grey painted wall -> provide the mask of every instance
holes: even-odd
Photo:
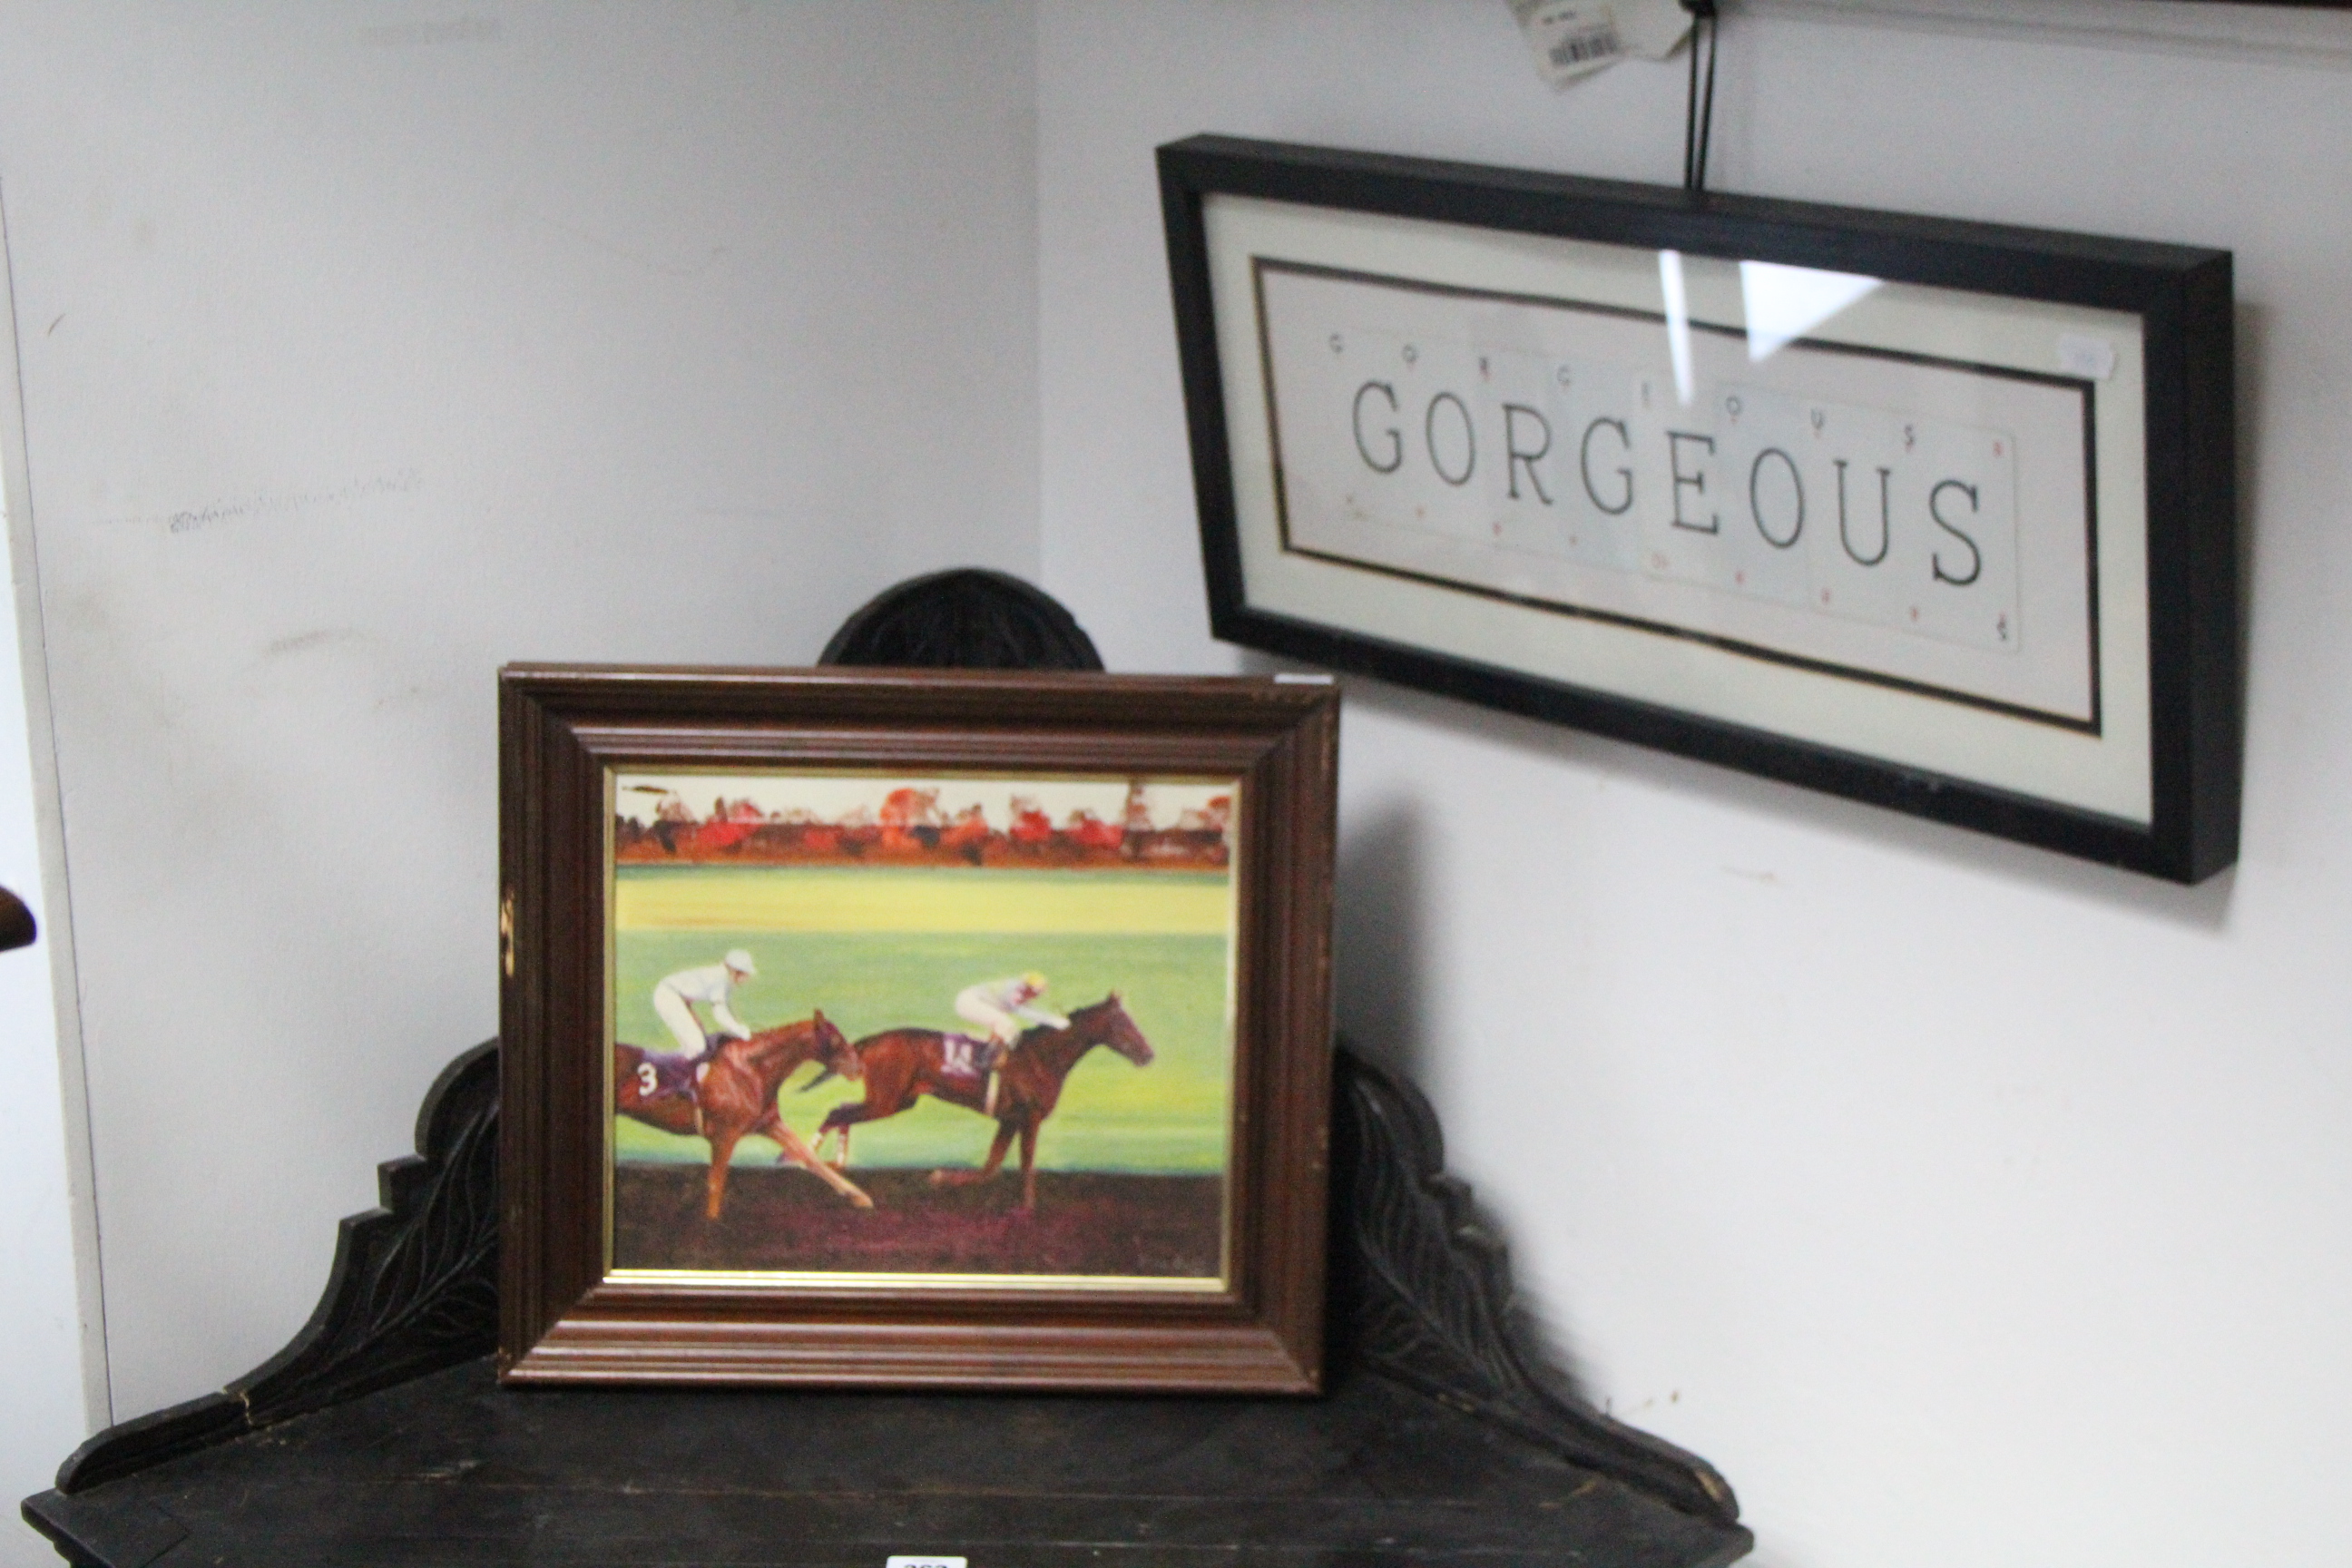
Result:
[[[281,1344],[316,1297],[338,1216],[364,1205],[438,1064],[494,1025],[490,671],[509,657],[803,660],[866,592],[961,559],[1043,572],[1124,669],[1232,668],[1205,636],[1149,147],[1202,128],[1661,180],[1678,166],[1680,68],[1631,66],[1563,93],[1538,84],[1499,1],[1071,5],[1043,6],[0,6],[0,188],[13,243],[32,487],[78,931],[118,1415],[211,1388]],[[1717,182],[1748,190],[2231,246],[2241,265],[2244,483],[2253,576],[2246,858],[2234,875],[2187,892],[1557,731],[1356,682],[1346,734],[1342,1005],[1349,1028],[1433,1089],[1454,1150],[1513,1238],[1529,1301],[1600,1401],[1715,1459],[1741,1490],[1769,1568],[2329,1563],[2348,1535],[2327,1505],[2352,1407],[2347,1037],[2352,655],[2338,542],[2352,514],[2352,19],[2135,0],[1755,1],[1727,27]]]
[[[373,1203],[374,1164],[406,1149],[418,1097],[443,1062],[495,1029],[494,669],[509,658],[803,663],[848,609],[907,573],[965,561],[1035,570],[1033,20],[1023,6],[22,5],[0,10],[0,155],[20,323],[27,437],[80,973],[115,1412],[125,1417],[217,1386],[282,1344],[316,1300],[340,1216]]]
[[[1355,1037],[1406,1063],[1441,1102],[1453,1161],[1500,1217],[1532,1307],[1599,1402],[1707,1456],[1738,1489],[1768,1568],[2153,1568],[2342,1561],[2352,1531],[2324,1502],[2351,1443],[2352,972],[2343,955],[2352,920],[2352,635],[2344,614],[2352,499],[2352,18],[2129,0],[2000,6],[1955,0],[1821,6],[1759,0],[1724,26],[1717,184],[1744,191],[2232,247],[2242,308],[2244,516],[2252,535],[2252,693],[2243,864],[2193,892],[1437,700],[1351,680],[1343,748],[1340,1011]],[[1682,153],[1683,64],[1630,65],[1559,93],[1542,85],[1502,3],[1051,4],[1039,26],[1044,552],[1048,577],[1118,668],[1230,668],[1235,653],[1206,639],[1188,469],[1150,147],[1202,130],[1672,183]]]

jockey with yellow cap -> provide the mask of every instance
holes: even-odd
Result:
[[[1024,1022],[1066,1029],[1070,1020],[1034,1005],[1047,987],[1045,975],[1034,970],[1020,975],[979,983],[962,989],[954,999],[954,1009],[960,1017],[984,1029],[991,1047],[986,1061],[987,1081],[984,1114],[994,1115],[1001,1068],[1008,1054],[1019,1042]]]

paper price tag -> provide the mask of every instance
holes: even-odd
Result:
[[[1692,24],[1677,0],[1508,0],[1513,13],[1536,57],[1538,72],[1556,86],[1562,86],[1629,57],[1662,60],[1679,46]]]
[[[1614,63],[1625,53],[1612,5],[1579,0],[1511,0],[1514,12],[1537,59],[1538,71],[1554,85],[1562,85]]]

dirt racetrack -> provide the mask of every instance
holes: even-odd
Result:
[[[706,1167],[623,1163],[614,1167],[614,1265],[644,1268],[1055,1274],[1203,1278],[1219,1274],[1223,1182],[1220,1177],[1040,1172],[1036,1211],[1019,1214],[1020,1177],[1010,1171],[979,1186],[935,1188],[923,1169],[852,1168],[847,1173],[876,1200],[873,1210],[856,1209],[800,1168],[737,1167],[730,1173],[724,1215],[716,1224],[703,1218]]]

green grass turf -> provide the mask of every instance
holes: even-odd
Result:
[[[1072,1072],[1058,1107],[1040,1131],[1040,1168],[1071,1171],[1214,1173],[1226,1163],[1231,1050],[1226,1018],[1228,945],[1223,935],[696,929],[624,929],[615,933],[615,1016],[618,1039],[667,1047],[670,1037],[651,1008],[651,989],[667,973],[715,962],[732,946],[749,950],[760,973],[736,992],[735,1009],[747,1026],[761,1029],[822,1009],[853,1039],[897,1026],[959,1028],[952,997],[972,982],[1036,969],[1049,976],[1047,1003],[1064,1013],[1117,989],[1157,1055],[1151,1066],[1139,1068],[1103,1047],[1088,1054]],[[934,1166],[977,1163],[995,1126],[975,1113],[923,1098],[913,1110],[855,1131],[855,1164]],[[898,879],[895,885],[919,897],[924,879],[997,878],[994,872],[687,869],[660,867],[652,875],[779,878],[779,890],[800,889],[817,900],[844,876]],[[708,1145],[621,1118],[615,1122],[614,1156],[626,1162],[708,1162]],[[779,1100],[786,1123],[810,1138],[832,1104],[862,1099],[862,1088],[835,1079],[811,1094],[795,1092],[817,1069],[809,1067],[786,1084]],[[1129,897],[1150,900],[1153,885],[1175,889],[1190,879],[1169,874],[1077,872],[1064,875],[1133,881]],[[777,1151],[764,1140],[746,1140],[733,1158],[736,1164],[772,1162]],[[1020,888],[1006,880],[1006,923],[1020,923]]]

